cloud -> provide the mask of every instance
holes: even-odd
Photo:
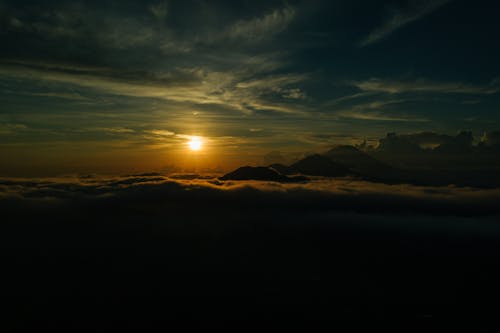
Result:
[[[249,93],[258,95],[271,94],[275,94],[286,100],[286,99],[295,100],[303,100],[307,98],[307,94],[299,88],[289,87],[295,85],[302,83],[310,78],[310,74],[286,74],[284,75],[274,75],[262,77],[258,79],[254,79],[237,83],[235,88],[239,89],[239,93],[244,95]],[[290,105],[286,107],[282,104],[283,109],[287,108],[287,113],[293,113],[298,111],[293,111],[294,107]]]
[[[234,40],[250,42],[257,42],[271,38],[275,35],[280,33],[286,29],[293,20],[296,14],[295,9],[289,6],[275,10],[263,16],[248,20],[241,20],[232,25],[226,30],[225,35],[229,38]]]
[[[380,151],[399,153],[405,154],[418,152],[422,153],[425,152],[422,148],[432,149],[434,151],[442,154],[447,153],[458,153],[466,155],[471,152],[474,139],[472,132],[464,131],[460,131],[457,135],[453,136],[454,135],[439,134],[434,132],[424,132],[408,134],[402,134],[390,133],[384,138],[380,139],[380,143],[377,149]]]
[[[500,198],[500,189],[459,188],[451,186],[441,187],[402,185],[389,185],[349,179],[318,179],[306,183],[290,184],[250,181],[231,181],[223,182],[203,176],[192,175],[186,176],[175,176],[170,179],[155,173],[128,177],[108,178],[91,177],[38,180],[0,179],[0,205],[15,202],[28,204],[39,200],[47,205],[71,204],[78,200],[82,204],[86,202],[100,205],[133,202],[137,208],[143,205],[156,205],[163,202],[176,205],[190,205],[196,202],[200,209],[219,206],[224,201],[226,209],[230,210],[248,206],[259,207],[262,203],[262,209],[275,211],[300,209],[318,213],[328,211],[387,214],[391,215],[411,213],[415,214],[458,215],[483,215],[500,214],[497,203]]]
[[[16,133],[20,131],[24,131],[28,129],[28,127],[27,126],[23,124],[9,123],[0,123],[0,135],[11,135]]]
[[[123,134],[133,133],[136,131],[134,130],[129,128],[119,127],[102,127],[98,128],[93,128],[89,130],[92,130],[106,132],[106,133]]]
[[[300,89],[298,88],[294,88],[292,89],[280,89],[276,91],[280,93],[281,93],[283,98],[291,99],[296,100],[302,100],[307,99],[307,94]]]
[[[20,79],[44,81],[66,84],[70,84],[93,89],[106,93],[136,97],[140,97],[161,98],[178,101],[194,101],[198,103],[203,103],[216,102],[210,96],[209,91],[191,90],[188,89],[192,82],[172,79],[173,80],[164,80],[160,78],[155,78],[147,81],[134,78],[129,79],[116,77],[114,79],[106,75],[96,75],[96,73],[88,72],[83,70],[77,73],[72,73],[56,70],[46,70],[38,68],[22,68],[9,66],[0,68],[0,71],[3,75]],[[173,89],[164,89],[170,87]]]
[[[33,93],[30,95],[35,96],[52,98],[56,98],[72,100],[81,101],[88,101],[88,102],[92,101],[92,99],[81,95],[81,94],[77,93],[73,93],[53,92],[48,92],[44,93]]]
[[[405,116],[397,116],[385,114],[382,112],[371,112],[355,111],[351,110],[349,111],[343,111],[336,113],[340,117],[352,119],[373,121],[396,122],[428,122],[428,119],[411,116],[403,117]]]
[[[156,4],[150,6],[149,8],[152,14],[161,22],[163,22],[166,18],[168,14],[168,3],[169,2],[165,1],[164,2],[160,2]]]
[[[273,75],[262,78],[256,79],[240,82],[236,85],[237,88],[246,89],[268,90],[277,87],[284,87],[302,82],[309,78],[309,74],[286,74],[282,75]]]
[[[468,188],[393,186],[343,180],[305,184],[301,186],[264,182],[219,182],[198,178],[194,175],[180,175],[177,182],[152,173],[127,177],[102,178],[97,176],[38,180],[0,179],[1,242],[3,251],[4,280],[11,290],[3,293],[2,301],[10,305],[7,313],[21,318],[20,326],[25,325],[26,307],[36,310],[36,315],[47,317],[56,312],[58,317],[82,319],[133,318],[140,321],[189,319],[213,325],[214,321],[225,323],[226,319],[284,318],[302,316],[315,319],[340,320],[376,315],[392,322],[395,317],[416,317],[415,307],[421,313],[423,300],[432,314],[436,314],[434,304],[442,305],[451,295],[466,294],[476,295],[478,286],[486,293],[494,289],[498,280],[492,258],[498,257],[498,202],[500,194],[497,190],[481,190]],[[451,307],[453,315],[467,309],[468,304],[481,305],[474,295]],[[488,309],[488,304],[479,309],[482,315]]]
[[[408,7],[404,9],[396,9],[392,17],[370,33],[369,35],[360,42],[360,46],[364,47],[380,41],[401,28],[424,17],[440,8],[452,0],[429,0],[417,1],[413,0],[408,2]]]
[[[289,6],[274,9],[249,19],[241,19],[241,12],[226,18],[218,25],[193,24],[185,27],[163,24],[159,26],[157,21],[173,15],[171,11],[183,8],[164,1],[143,4],[143,11],[133,12],[129,9],[140,5],[118,7],[112,14],[104,15],[105,11],[88,4],[77,3],[54,6],[43,5],[37,10],[30,6],[19,8],[12,5],[8,7],[8,16],[19,18],[19,27],[9,27],[7,39],[22,31],[22,37],[17,42],[24,46],[20,50],[31,49],[29,53],[17,51],[10,57],[0,59],[0,72],[5,80],[23,80],[25,88],[47,83],[51,85],[52,90],[45,92],[35,91],[36,96],[69,99],[89,103],[93,101],[58,88],[71,86],[73,91],[89,90],[93,93],[131,97],[160,99],[180,104],[184,107],[203,107],[215,109],[220,113],[231,111],[237,114],[243,113],[248,116],[258,113],[283,113],[305,115],[302,104],[307,96],[300,85],[306,79],[303,74],[277,75],[276,71],[288,65],[290,53],[276,46],[271,48],[257,45],[259,41],[267,41],[286,29],[296,16],[296,8]],[[186,15],[186,22],[204,22],[198,12],[194,10]],[[45,40],[44,45],[35,44],[33,40]],[[244,45],[247,41],[252,44],[251,49]],[[144,61],[145,53],[149,59]],[[33,54],[38,54],[34,61]]]
[[[455,82],[438,82],[422,79],[406,81],[400,80],[384,80],[375,78],[370,80],[350,82],[352,85],[365,92],[385,93],[394,94],[410,92],[415,93],[421,92],[430,93],[444,93],[467,94],[481,94],[486,95],[500,93],[500,86],[491,85],[483,86],[474,85]]]
[[[170,71],[157,73],[143,72],[127,72],[110,70],[102,70],[96,71],[84,67],[73,69],[69,69],[57,65],[33,63],[14,63],[8,62],[0,67],[0,72],[4,77],[19,80],[48,82],[81,87],[94,90],[99,93],[119,95],[140,98],[153,98],[197,105],[222,105],[226,108],[231,108],[235,111],[250,113],[254,111],[266,111],[303,114],[299,105],[286,103],[292,97],[300,97],[299,91],[286,89],[289,85],[306,80],[309,77],[305,74],[294,74],[278,76],[271,76],[253,80],[248,80],[248,76],[254,74],[243,71],[213,71],[196,68],[177,68]],[[283,92],[283,101],[272,100],[264,95],[278,92]],[[63,97],[58,93],[48,93],[56,97]]]
[[[342,103],[371,96],[372,96],[376,93],[373,92],[360,92],[362,93],[358,93],[347,95],[327,101],[323,104],[324,106],[328,107],[335,106]]]
[[[404,138],[416,144],[421,145],[438,145],[452,142],[456,138],[453,136],[431,132],[418,132],[420,133],[404,134],[400,134],[396,137]]]
[[[60,53],[62,59],[71,59],[81,62],[82,57],[88,62],[104,60],[109,63],[126,63],[133,59],[142,62],[143,52],[149,52],[148,61],[162,62],[165,56],[189,55],[188,64],[196,59],[217,55],[223,50],[226,58],[230,57],[229,53],[238,53],[241,48],[239,44],[251,43],[255,48],[260,41],[266,41],[285,30],[295,15],[295,9],[288,6],[276,9],[262,16],[247,20],[237,20],[238,15],[227,20],[235,22],[224,28],[202,24],[206,16],[202,14],[204,6],[199,3],[190,4],[191,11],[179,13],[190,26],[186,27],[164,24],[168,16],[178,14],[170,12],[169,1],[160,1],[144,5],[142,9],[137,4],[133,6],[140,10],[133,11],[127,10],[127,6],[119,6],[111,14],[90,4],[77,3],[63,4],[56,6],[46,5],[17,8],[13,5],[8,6],[6,16],[9,22],[2,22],[8,33],[13,34],[20,32],[25,35],[18,42],[26,44],[27,48],[41,48],[37,58],[48,56],[53,59],[53,53],[59,53],[59,45],[67,46],[69,41],[73,46]],[[32,37],[47,39],[52,52],[47,52],[47,47],[33,42]],[[228,41],[234,44],[230,49],[226,48]],[[33,57],[29,54],[24,54],[28,59]],[[251,55],[257,55],[254,48]],[[178,63],[184,59],[176,59]],[[88,53],[89,48],[94,52]]]
[[[377,121],[400,122],[426,122],[430,120],[412,115],[407,115],[399,111],[389,110],[388,107],[408,102],[407,100],[387,100],[385,101],[375,101],[356,105],[347,110],[336,111],[335,115],[340,117],[353,119]]]
[[[106,18],[105,25],[105,29],[102,33],[98,35],[98,41],[103,45],[117,49],[122,49],[126,50],[128,49],[147,46],[156,41],[158,37],[158,32],[152,27],[132,18],[112,18]]]
[[[130,15],[125,15],[119,11],[115,13],[105,15],[94,7],[84,5],[80,3],[70,3],[57,6],[28,6],[21,8],[9,7],[8,12],[9,21],[8,28],[11,31],[34,35],[46,39],[51,43],[55,41],[69,41],[90,44],[94,47],[105,48],[128,49],[148,44],[159,38],[159,32],[148,22],[140,17],[134,17]],[[156,7],[156,13],[160,15],[161,7]]]
[[[158,129],[154,130],[150,130],[145,132],[152,134],[156,136],[162,136],[160,137],[169,136],[173,136],[177,133],[171,131],[165,130],[161,130]]]
[[[493,131],[491,132],[486,132],[481,139],[481,143],[482,142],[486,145],[491,146],[500,145],[500,131]]]

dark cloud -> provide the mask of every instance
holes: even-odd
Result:
[[[442,152],[450,152],[465,153],[469,152],[473,144],[474,138],[471,132],[462,131],[455,136],[440,134],[433,132],[423,132],[411,134],[402,134],[390,133],[384,138],[380,139],[379,143],[378,150],[382,151],[398,153],[414,153],[426,148],[436,149]]]
[[[282,319],[293,320],[298,315],[316,320],[373,318],[392,321],[396,318],[421,318],[430,314],[437,317],[452,318],[459,313],[467,313],[469,317],[482,316],[489,308],[480,294],[496,296],[498,275],[491,265],[498,254],[498,190],[481,190],[472,188],[395,186],[348,180],[324,180],[300,184],[283,184],[268,182],[218,182],[216,186],[210,180],[161,180],[153,176],[105,178],[68,178],[48,180],[2,180],[0,184],[2,221],[0,231],[5,289],[1,301],[9,306],[4,312],[15,325],[25,324],[26,318],[33,319],[77,321],[80,328],[97,319],[115,322],[112,326],[145,327],[155,320],[172,320],[199,321],[216,325],[228,320]]]
[[[480,215],[489,215],[499,213],[495,202],[499,199],[500,193],[497,189],[483,189],[448,187],[401,185],[389,185],[350,179],[330,179],[324,178],[298,183],[280,183],[261,181],[233,181],[219,182],[209,176],[191,175],[171,175],[169,181],[166,177],[144,175],[140,177],[124,177],[117,179],[94,178],[88,179],[64,179],[48,181],[1,180],[2,200],[19,200],[19,204],[23,203],[23,198],[41,200],[47,203],[72,204],[68,199],[103,205],[112,202],[125,204],[133,202],[135,206],[164,204],[168,205],[189,206],[191,201],[195,202],[199,209],[216,208],[218,202],[224,203],[224,210],[232,211],[262,206],[266,210],[308,210],[316,212],[347,212],[393,214]]]
[[[462,131],[458,135],[448,142],[442,144],[435,148],[436,151],[444,153],[467,153],[472,151],[474,138],[472,132]]]
[[[481,140],[481,142],[488,146],[499,146],[500,144],[500,131],[495,131],[493,132],[489,132],[485,133]]]
[[[402,153],[409,154],[414,153],[420,151],[420,146],[409,138],[405,137],[406,136],[401,137],[393,133],[389,133],[386,137],[380,140],[378,145],[377,150],[382,151],[393,153]]]
[[[496,146],[486,144],[484,140],[478,142],[470,131],[462,131],[455,135],[445,135],[432,132],[424,132],[409,134],[402,134],[390,133],[380,140],[377,146],[359,146],[366,154],[387,165],[386,169],[382,168],[376,174],[378,180],[384,182],[399,182],[424,185],[435,185],[454,184],[460,186],[484,187],[495,188],[500,186],[500,179],[497,174],[500,163]],[[363,174],[371,174],[369,166],[367,170]]]
[[[454,140],[453,136],[431,132],[419,132],[421,133],[405,134],[401,134],[398,136],[408,140],[421,146],[428,145],[439,145],[449,143]]]

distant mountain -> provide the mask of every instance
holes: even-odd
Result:
[[[293,173],[288,166],[281,164],[273,164],[268,167],[274,170],[283,175],[288,175]]]
[[[370,176],[376,176],[387,175],[388,172],[394,171],[393,167],[378,160],[352,146],[345,145],[336,147],[327,152],[325,155],[335,162],[343,165],[361,175]]]
[[[241,167],[219,178],[221,180],[259,180],[264,181],[287,182],[292,182],[305,181],[308,179],[304,177],[289,177],[279,173],[277,171],[267,167],[258,167],[244,166],[246,167]]]
[[[330,150],[325,154],[335,162],[340,163],[348,167],[360,177],[366,180],[391,184],[401,184],[405,183],[410,184],[428,186],[442,186],[451,184],[462,185],[486,186],[496,178],[491,174],[483,171],[484,175],[480,175],[469,170],[462,172],[447,170],[398,168],[383,162],[351,146],[340,146]],[[450,150],[454,147],[449,144]]]
[[[484,160],[486,167],[478,169],[470,168],[457,169],[442,168],[434,168],[431,160],[426,160],[428,168],[416,167],[403,167],[386,160],[380,161],[383,156],[378,153],[367,154],[352,146],[338,146],[321,155],[317,154],[306,157],[289,166],[281,164],[273,164],[268,167],[242,167],[218,179],[223,180],[254,180],[284,182],[297,182],[309,180],[305,176],[340,177],[351,176],[368,181],[389,184],[411,184],[425,186],[445,186],[451,184],[462,186],[472,186],[490,188],[498,187],[500,183],[500,173],[496,165],[496,158],[490,161]],[[486,147],[480,146],[476,150],[495,151],[495,147]],[[480,159],[482,155],[476,153],[474,157]],[[305,175],[303,176],[292,176],[297,174]],[[457,166],[461,165],[457,159]],[[448,154],[447,158],[454,157]],[[422,154],[416,157],[422,158]],[[432,151],[431,155],[436,155]]]
[[[290,171],[307,175],[315,176],[336,177],[348,176],[351,172],[348,167],[333,161],[328,157],[323,155],[315,154],[316,155],[311,155],[291,165],[289,168]]]

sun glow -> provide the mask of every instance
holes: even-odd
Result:
[[[202,138],[196,137],[192,137],[188,143],[190,150],[194,151],[198,151],[202,149],[203,143],[201,139]]]

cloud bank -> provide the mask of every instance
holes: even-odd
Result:
[[[464,187],[460,188],[452,186],[440,187],[432,186],[390,185],[350,179],[329,179],[319,178],[303,183],[286,184],[271,182],[247,181],[220,181],[209,176],[189,175],[175,175],[170,178],[156,174],[143,174],[134,176],[111,178],[88,177],[35,180],[6,179],[0,180],[0,203],[4,208],[28,204],[54,206],[79,204],[88,205],[106,205],[111,203],[132,204],[137,207],[188,207],[191,203],[201,209],[221,209],[230,212],[256,207],[271,212],[287,211],[334,212],[350,212],[366,214],[403,214],[459,216],[484,216],[500,214],[497,203],[500,198],[500,189],[479,189]]]

